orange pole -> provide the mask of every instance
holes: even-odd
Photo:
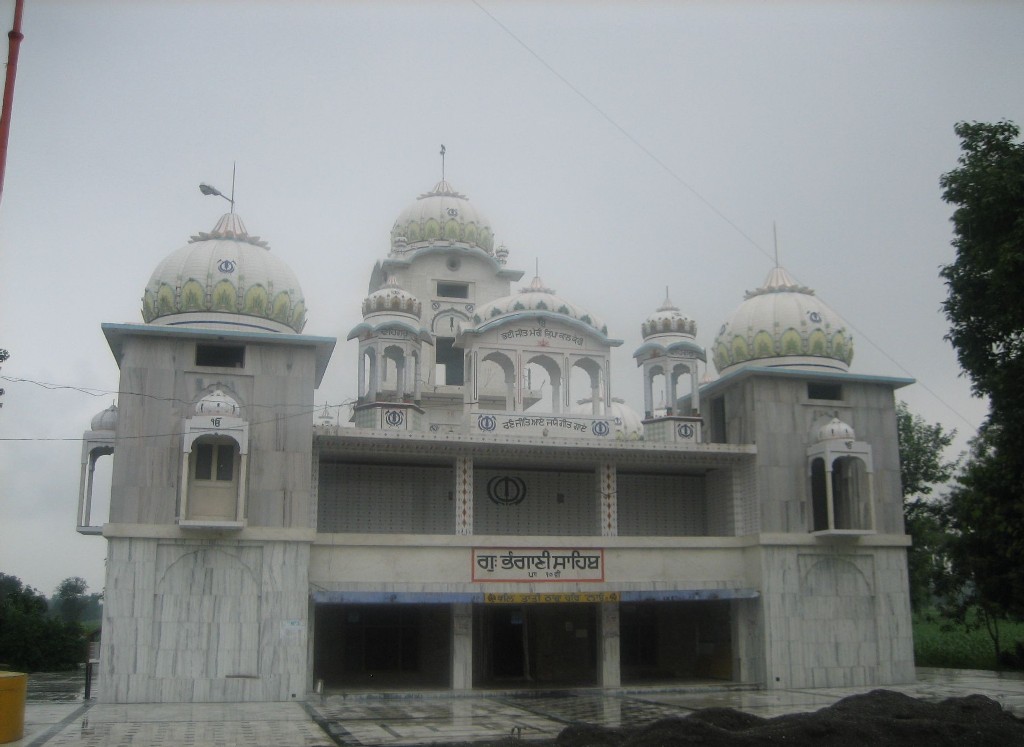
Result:
[[[9,53],[5,81],[2,105],[2,112],[0,112],[0,199],[2,196],[7,158],[8,145],[11,122],[11,114],[19,50],[22,39],[21,26],[24,0],[15,0],[14,28],[8,33],[9,43]]]

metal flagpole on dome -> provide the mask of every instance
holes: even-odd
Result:
[[[446,149],[444,144],[441,144],[440,152],[442,165],[442,182],[446,181],[445,180],[445,159]]]
[[[777,225],[775,221],[773,221],[773,233],[774,255],[775,267],[777,268],[780,266],[779,261],[778,240],[777,235]]]
[[[21,24],[23,12],[23,0],[16,0],[13,27],[8,34],[9,42],[9,51],[3,96],[2,109],[0,113],[0,198],[2,198],[7,157],[11,121],[14,90],[20,44],[23,38],[21,31]]]

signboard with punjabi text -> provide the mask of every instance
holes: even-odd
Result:
[[[472,551],[472,580],[479,582],[604,582],[604,550],[599,548],[488,548],[474,547]]]

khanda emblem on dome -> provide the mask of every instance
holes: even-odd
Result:
[[[228,274],[233,273],[236,267],[235,260],[225,259],[219,262],[218,266],[218,270],[222,273]]]

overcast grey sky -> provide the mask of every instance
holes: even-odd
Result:
[[[237,212],[298,274],[310,310],[306,333],[341,338],[316,402],[335,405],[354,395],[356,354],[344,338],[357,322],[373,262],[387,254],[391,224],[404,206],[439,180],[441,143],[447,146],[447,177],[486,215],[528,283],[537,260],[546,284],[607,320],[611,336],[625,339],[613,363],[613,392],[641,410],[641,380],[630,355],[640,342],[639,326],[670,288],[673,301],[698,323],[698,341],[709,347],[720,325],[771,267],[773,221],[777,223],[782,264],[845,318],[855,331],[854,372],[918,378],[899,394],[917,412],[969,436],[984,416],[985,404],[972,398],[946,342],[938,267],[951,260],[949,209],[940,199],[938,176],[954,166],[959,151],[952,125],[961,120],[1024,122],[1024,3],[510,2],[491,0],[422,3],[27,0],[0,230],[0,344],[13,354],[1,375],[90,390],[93,394],[7,381],[0,421],[0,572],[11,573],[48,594],[67,575],[82,575],[94,590],[102,589],[105,541],[74,532],[82,436],[94,414],[115,400],[119,373],[100,331],[100,322],[140,322],[140,296],[156,264],[196,232],[211,229],[227,203],[199,193],[201,180],[229,190],[232,161],[238,162]],[[0,29],[10,29],[14,0],[1,0]]]

